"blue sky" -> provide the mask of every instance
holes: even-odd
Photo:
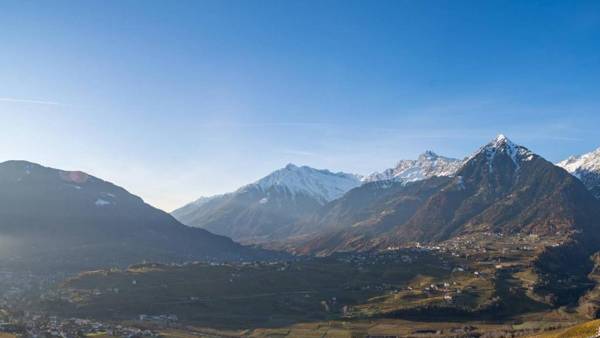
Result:
[[[413,158],[428,148],[446,156],[464,157],[501,132],[552,161],[600,147],[600,1],[231,1],[4,1],[0,4],[0,160],[25,159],[64,169],[81,169],[125,187],[156,206],[170,210],[199,196],[230,191],[290,162],[365,174],[388,167],[403,158]]]

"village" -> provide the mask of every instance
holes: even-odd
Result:
[[[55,337],[70,338],[83,337],[100,334],[119,337],[157,337],[160,335],[155,331],[125,326],[117,324],[110,324],[92,320],[76,318],[61,319],[54,316],[46,316],[42,315],[25,313],[23,316],[12,317],[10,323],[0,323],[0,332],[11,333],[28,337]]]

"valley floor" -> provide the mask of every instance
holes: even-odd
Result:
[[[558,262],[552,257],[571,257],[568,251],[568,245],[562,237],[538,239],[534,236],[506,236],[488,233],[478,233],[430,246],[417,245],[380,252],[338,254],[323,258],[301,258],[287,262],[158,264],[150,263],[134,265],[126,269],[114,269],[85,272],[50,286],[31,284],[32,292],[14,293],[13,298],[5,298],[5,304],[16,304],[26,314],[22,322],[44,327],[66,328],[76,332],[78,324],[91,334],[106,332],[120,333],[144,332],[152,336],[187,337],[491,337],[524,336],[565,329],[595,316],[598,302],[594,261],[574,261]],[[20,280],[8,289],[16,289],[30,282]]]

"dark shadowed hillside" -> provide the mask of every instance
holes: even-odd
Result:
[[[393,229],[396,225],[405,223],[429,197],[452,180],[448,177],[435,177],[430,179],[407,183],[395,181],[381,181],[368,183],[350,191],[341,198],[328,204],[312,217],[305,220],[292,228],[297,238],[311,238],[306,246],[302,247],[299,253],[318,253],[323,249],[323,253],[340,250],[345,251],[359,250],[365,246],[365,241],[384,234]]]
[[[204,230],[184,226],[168,214],[147,204],[140,198],[113,184],[81,172],[58,170],[23,161],[10,161],[0,164],[0,235],[2,239],[1,258],[4,263],[30,262],[33,267],[55,266],[68,267],[89,267],[128,264],[145,260],[172,261],[204,259],[233,260],[257,257],[258,252],[241,246],[225,237],[214,235]]]

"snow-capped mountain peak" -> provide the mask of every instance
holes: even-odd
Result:
[[[519,169],[523,161],[529,161],[534,158],[535,154],[528,149],[514,143],[503,134],[499,134],[496,138],[481,148],[473,155],[469,159],[473,158],[480,154],[484,154],[486,156],[490,171],[490,173],[493,169],[493,162],[497,154],[504,154],[510,157],[516,168]]]
[[[349,190],[361,184],[361,177],[357,175],[340,172],[334,173],[328,170],[317,169],[306,166],[300,166],[290,163],[283,168],[275,171],[265,177],[250,185],[259,187],[263,190],[267,190],[273,187],[284,188],[293,194],[297,194],[302,193],[315,198],[323,203],[333,200],[339,197]]]
[[[214,233],[227,236],[239,241],[258,242],[277,236],[280,229],[293,224],[315,212],[328,202],[340,197],[345,193],[361,184],[360,176],[341,172],[335,173],[328,170],[321,170],[290,163],[253,183],[245,185],[235,191],[214,197],[202,198],[173,211],[172,215],[185,224],[206,229]]]
[[[416,181],[428,178],[434,176],[451,176],[462,166],[462,161],[457,159],[441,156],[429,150],[422,154],[415,160],[400,160],[395,167],[387,169],[381,173],[377,172],[365,177],[363,183],[387,180],[396,180],[406,182]]]
[[[571,156],[565,160],[556,164],[563,168],[579,179],[594,193],[596,197],[600,198],[600,148],[599,148],[591,152],[578,156]]]
[[[497,135],[494,141],[494,142],[499,143],[513,143],[503,134],[501,133]]]
[[[501,149],[506,150],[512,153],[514,152],[514,151],[518,146],[509,139],[503,134],[498,134],[496,138],[492,140],[482,148],[486,149],[484,150],[493,149]]]
[[[565,160],[561,161],[557,165],[572,173],[577,176],[584,171],[595,171],[600,173],[600,148],[588,153],[578,156],[571,156]]]
[[[434,161],[433,160],[439,159],[437,158],[441,157],[434,152],[430,150],[428,150],[421,154],[419,155],[418,160],[423,161],[430,160]]]

